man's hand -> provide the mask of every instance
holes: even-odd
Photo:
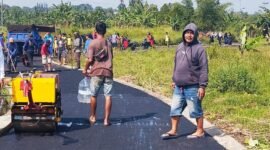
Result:
[[[205,89],[201,87],[198,89],[198,96],[200,100],[204,100],[203,99],[205,95]]]

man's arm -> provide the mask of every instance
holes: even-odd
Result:
[[[204,98],[205,94],[205,89],[208,83],[208,63],[206,51],[203,49],[200,54],[199,56],[200,70],[201,68],[200,73],[199,86],[200,86],[198,90],[198,96],[201,101]]]
[[[87,56],[84,69],[83,70],[82,72],[85,76],[87,72],[87,71],[89,68],[89,67],[93,65],[94,61],[93,57],[94,49],[93,44],[91,43],[88,48],[87,52]]]

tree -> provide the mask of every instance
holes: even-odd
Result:
[[[258,25],[256,26],[262,28],[262,30],[268,31],[268,30],[270,27],[270,9],[269,9],[265,7],[260,7],[262,8],[264,12],[261,14],[259,16],[256,24]],[[267,33],[263,33],[265,37],[265,35]]]
[[[72,8],[71,3],[63,3],[63,0],[60,5],[53,5],[53,9],[54,8],[52,13],[55,13],[56,24],[58,24],[68,26],[71,24],[72,17],[71,13],[72,15]]]
[[[219,0],[196,0],[197,2],[197,6],[198,6],[195,12],[195,21],[202,30],[206,31],[217,30],[221,30],[225,27],[223,25],[225,22],[225,17],[227,13],[226,9],[230,6],[230,3],[220,4]]]
[[[120,0],[120,4],[118,6],[118,10],[126,9],[126,7],[123,0]]]
[[[193,4],[192,0],[182,0],[182,4],[184,5],[183,17],[182,17],[183,19],[183,23],[181,24],[185,25],[191,22],[193,22],[193,18],[194,12]]]

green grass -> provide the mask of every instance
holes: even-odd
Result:
[[[180,42],[180,38],[182,33],[178,31],[173,31],[171,27],[167,26],[159,26],[161,27],[152,28],[136,27],[132,27],[132,31],[130,28],[122,28],[114,27],[108,28],[106,35],[107,37],[117,32],[118,33],[121,35],[127,36],[131,41],[135,41],[139,43],[142,43],[143,39],[147,37],[146,36],[148,32],[152,33],[152,34],[158,45],[164,45],[165,43],[165,32],[167,32],[169,33],[170,41],[171,44],[175,44]],[[94,30],[94,28],[84,29],[67,28],[63,27],[64,28],[58,28],[62,30],[60,31],[72,35],[72,32],[77,31],[78,31],[82,34],[92,33]]]
[[[207,119],[222,126],[226,126],[228,124],[232,124],[235,128],[239,128],[242,130],[248,130],[249,135],[242,136],[242,138],[248,138],[250,136],[254,139],[259,139],[260,145],[270,149],[270,92],[270,66],[270,48],[266,46],[255,47],[258,51],[253,51],[245,52],[242,57],[237,48],[231,47],[224,47],[212,46],[207,48],[207,51],[209,59],[209,85],[203,105]],[[170,87],[173,68],[173,64],[175,48],[165,49],[132,52],[128,51],[121,52],[117,51],[114,52],[114,73],[115,77],[128,81],[166,96],[171,97],[172,95],[172,91]],[[233,69],[229,74],[240,74],[235,78],[241,80],[241,82],[235,84],[226,91],[220,92],[212,83],[220,80],[216,76],[220,71],[225,70],[224,75],[228,69]],[[242,90],[236,91],[238,87],[244,87],[248,80],[254,80],[254,88],[252,92],[249,92],[249,86]],[[225,85],[228,83],[221,83]]]

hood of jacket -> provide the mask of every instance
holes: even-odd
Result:
[[[198,34],[197,27],[194,23],[188,23],[190,24],[186,25],[183,31],[182,35],[183,43],[186,45],[187,44],[185,40],[184,36],[185,32],[189,30],[193,31],[194,35],[194,38],[191,44],[190,42],[188,45],[192,45],[200,43],[199,42],[197,38],[198,38]]]

